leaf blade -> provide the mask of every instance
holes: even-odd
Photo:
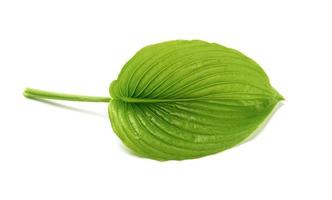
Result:
[[[234,146],[247,138],[265,119],[282,97],[270,84],[268,77],[258,64],[238,51],[215,44],[202,41],[171,41],[146,47],[139,51],[124,67],[120,73],[117,80],[112,82],[110,89],[111,96],[115,99],[109,104],[109,113],[113,129],[124,143],[138,155],[158,160],[179,160],[199,157],[216,153]]]

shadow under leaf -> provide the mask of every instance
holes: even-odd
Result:
[[[30,99],[46,104],[60,108],[77,112],[91,115],[98,116],[104,118],[108,118],[108,115],[88,110],[75,107],[66,105],[52,101],[48,100],[41,99],[29,97],[29,99]]]

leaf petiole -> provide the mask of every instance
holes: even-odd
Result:
[[[113,99],[110,97],[90,96],[73,94],[69,94],[63,93],[53,92],[41,90],[30,88],[26,88],[24,91],[23,95],[28,98],[35,99],[47,99],[64,100],[73,101],[92,102],[103,102],[108,103]]]

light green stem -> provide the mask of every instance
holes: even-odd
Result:
[[[70,94],[53,92],[40,90],[30,88],[26,88],[23,93],[25,97],[35,99],[48,99],[63,100],[74,101],[93,102],[104,102],[108,103],[110,102],[112,98],[110,97],[90,96],[82,95]]]

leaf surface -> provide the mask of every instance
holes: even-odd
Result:
[[[148,46],[140,50],[127,62],[116,80],[111,83],[110,92],[113,99],[109,106],[109,113],[113,129],[123,142],[138,155],[158,160],[180,160],[200,157],[216,153],[235,146],[247,138],[265,119],[271,112],[278,102],[284,98],[271,86],[268,77],[260,66],[250,58],[235,50],[213,43],[196,40],[191,41],[181,40],[176,40]]]

